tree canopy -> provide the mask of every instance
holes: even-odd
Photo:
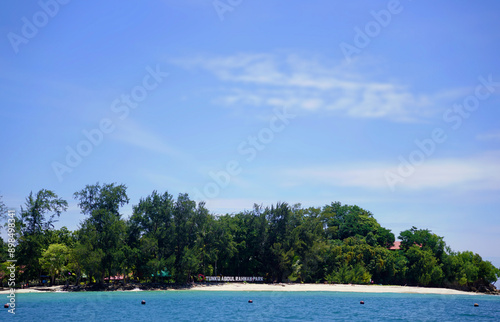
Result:
[[[54,228],[55,221],[67,208],[67,201],[60,199],[53,191],[42,189],[37,194],[30,193],[17,219],[17,248],[18,264],[23,281],[37,281],[44,275],[49,275],[53,284],[56,280],[76,283],[102,283],[117,275],[136,281],[183,283],[197,280],[200,275],[261,276],[268,282],[306,282],[407,284],[424,286],[475,287],[487,286],[500,276],[500,270],[473,252],[453,252],[443,238],[426,229],[411,228],[401,232],[398,237],[401,241],[401,249],[391,249],[395,240],[394,233],[379,224],[371,212],[355,205],[346,205],[336,202],[320,207],[303,208],[300,204],[292,205],[281,202],[265,207],[256,204],[251,211],[220,215],[210,214],[203,203],[196,203],[186,194],[180,194],[175,198],[167,192],[154,191],[132,207],[134,213],[128,218],[124,218],[119,209],[129,202],[126,185],[96,183],[76,192],[74,196],[85,218],[75,231]],[[7,245],[2,242],[0,249],[0,262],[7,260]],[[5,271],[0,277],[5,282]]]

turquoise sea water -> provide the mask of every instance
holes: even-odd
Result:
[[[35,321],[221,321],[325,321],[347,320],[382,321],[392,320],[425,321],[444,321],[483,320],[500,321],[500,296],[450,295],[432,295],[373,293],[307,292],[240,292],[184,291],[144,291],[142,292],[92,292],[70,293],[36,293],[16,295],[16,312],[15,317],[4,308],[0,315],[0,320]],[[141,300],[145,300],[147,305],[141,305]],[[5,294],[0,297],[5,297],[4,303],[8,302]],[[480,307],[474,307],[474,303],[478,303]],[[361,306],[360,301],[366,302]],[[251,299],[254,303],[247,303]]]

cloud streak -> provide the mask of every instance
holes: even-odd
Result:
[[[414,94],[407,85],[386,81],[374,81],[356,71],[354,66],[329,66],[316,59],[305,59],[292,55],[252,54],[240,54],[234,56],[209,58],[205,57],[172,61],[177,65],[189,69],[202,69],[212,74],[220,80],[234,85],[234,87],[224,90],[214,103],[232,106],[237,105],[258,106],[289,106],[308,111],[329,111],[346,115],[355,118],[382,118],[397,122],[412,122],[421,121],[436,115],[441,105],[463,95],[461,90],[449,90],[428,94]]]
[[[400,188],[408,190],[441,189],[457,189],[470,191],[485,190],[500,190],[500,150],[469,158],[442,159],[430,160],[418,168],[413,175],[405,179],[405,183],[401,183]],[[397,171],[393,167],[382,163],[376,164],[366,164],[317,166],[298,168],[291,168],[281,171],[281,176],[285,177],[288,185],[294,184],[299,185],[304,184],[325,185],[335,187],[350,187],[381,190],[390,190],[383,174],[389,171]]]
[[[496,131],[495,131],[487,133],[483,133],[476,136],[476,139],[482,141],[500,141],[500,130]]]
[[[118,131],[116,131],[112,134],[114,139],[136,147],[150,151],[170,157],[179,158],[186,158],[183,154],[159,136],[143,128],[136,122],[129,120],[125,120],[120,123],[117,126]]]

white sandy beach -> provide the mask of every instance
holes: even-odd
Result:
[[[16,290],[16,294],[23,293],[37,293],[56,292],[62,292],[63,285],[60,286],[46,287],[34,287],[26,289],[18,289]],[[0,294],[9,294],[10,290],[7,288],[2,288],[4,289],[0,289]]]
[[[423,294],[466,295],[474,295],[478,293],[466,292],[443,288],[434,288],[402,286],[363,285],[326,284],[263,284],[241,283],[227,283],[215,285],[197,285],[189,289],[195,291],[275,291],[298,292],[306,291],[307,292],[315,291],[346,292],[373,293],[400,293]],[[56,286],[52,287],[35,287],[27,289],[21,289],[16,291],[16,293],[33,293],[58,292],[62,292],[62,286]],[[6,289],[2,289],[0,294],[7,294],[10,292]],[[138,291],[137,289],[131,291]]]
[[[418,287],[398,286],[364,285],[326,284],[253,284],[249,283],[245,284],[241,283],[227,283],[223,284],[210,286],[197,286],[193,288],[193,290],[200,291],[289,291],[293,292],[306,291],[314,291],[349,292],[372,293],[404,293],[427,294],[445,294],[449,295],[466,294],[476,294],[474,293],[442,288],[426,288]]]

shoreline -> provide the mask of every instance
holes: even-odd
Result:
[[[220,284],[197,284],[183,288],[176,289],[172,288],[162,289],[158,288],[154,289],[143,289],[137,288],[128,290],[118,289],[116,291],[134,292],[141,291],[231,291],[274,292],[340,292],[363,293],[395,293],[418,294],[462,295],[489,295],[484,293],[469,292],[445,288],[437,288],[409,286],[385,285],[368,285],[346,284],[265,284],[239,283],[222,283]],[[64,290],[64,285],[59,286],[45,287],[35,287],[16,290],[16,294],[27,293],[67,292],[74,292]],[[10,294],[9,288],[0,290],[0,294]]]
[[[291,292],[339,292],[362,293],[396,293],[419,294],[462,295],[478,295],[478,293],[468,292],[451,289],[441,288],[432,288],[409,286],[375,285],[343,284],[262,284],[249,284],[225,283],[227,284],[206,286],[200,285],[191,289],[195,291],[268,291]]]

